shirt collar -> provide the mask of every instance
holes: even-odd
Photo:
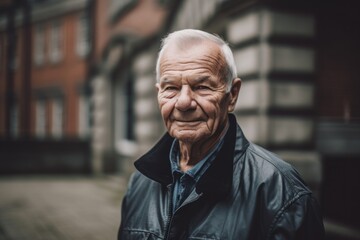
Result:
[[[184,174],[188,175],[189,176],[196,182],[197,182],[216,157],[217,153],[218,153],[222,146],[224,141],[224,137],[229,127],[229,124],[227,124],[220,137],[220,139],[207,155],[201,160],[192,168],[184,173],[180,171],[179,162],[179,157],[180,153],[179,148],[179,141],[175,138],[173,142],[169,153],[169,158],[173,177],[175,180],[175,175]]]

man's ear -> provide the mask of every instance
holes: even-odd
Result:
[[[229,93],[230,101],[228,107],[228,112],[230,112],[234,111],[235,107],[237,101],[241,86],[241,79],[239,78],[237,78],[233,80],[231,88]]]

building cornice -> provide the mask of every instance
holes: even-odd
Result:
[[[65,1],[50,2],[45,4],[37,5],[33,8],[32,15],[32,21],[35,22],[44,20],[62,15],[69,12],[81,10],[85,8],[87,4],[88,0],[63,0]]]
[[[52,1],[40,4],[36,4],[32,6],[31,15],[31,20],[33,23],[42,21],[58,17],[67,13],[78,11],[85,9],[89,0],[63,0],[61,1]],[[15,19],[15,26],[17,27],[23,24],[23,12],[21,8],[16,8],[15,11],[16,14]],[[6,29],[6,18],[0,18],[0,30]]]

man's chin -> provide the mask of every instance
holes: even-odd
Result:
[[[183,129],[181,130],[176,130],[171,134],[172,136],[180,141],[187,142],[195,142],[199,140],[203,134],[199,133],[199,129]]]

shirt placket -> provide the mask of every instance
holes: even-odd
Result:
[[[175,206],[175,210],[182,204],[189,194],[191,190],[191,177],[186,174],[182,174],[179,179],[179,182],[176,197]]]

